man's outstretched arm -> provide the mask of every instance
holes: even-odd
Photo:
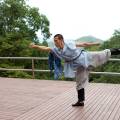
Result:
[[[97,42],[91,43],[85,42],[83,43],[78,43],[77,42],[76,47],[87,47],[100,45],[101,44]]]
[[[42,51],[46,51],[50,52],[51,50],[51,48],[49,47],[36,45],[33,43],[32,43],[28,46],[31,48],[32,48]]]

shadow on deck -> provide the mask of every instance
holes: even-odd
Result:
[[[118,84],[100,84],[90,83],[86,89],[86,97],[85,106],[83,107],[72,107],[71,104],[75,102],[76,102],[77,99],[75,86],[75,82],[61,81],[39,80],[18,79],[12,78],[0,78],[0,120],[120,120],[120,85]]]

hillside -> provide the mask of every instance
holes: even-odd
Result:
[[[100,39],[93,36],[84,36],[82,37],[81,37],[75,40],[77,42],[98,42],[103,43],[104,41]]]

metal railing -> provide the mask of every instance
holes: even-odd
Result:
[[[0,57],[0,59],[5,59],[3,60],[8,59],[20,59],[24,60],[22,59],[27,60],[31,60],[32,62],[32,69],[12,69],[4,68],[0,68],[0,71],[28,71],[32,72],[33,79],[35,76],[35,72],[50,72],[50,70],[45,70],[35,69],[34,60],[48,60],[48,57]],[[92,74],[96,74],[109,75],[120,76],[120,73],[112,72],[89,72]],[[109,61],[120,61],[120,59],[116,59],[113,58],[109,59]]]

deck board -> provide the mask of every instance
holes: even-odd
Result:
[[[86,95],[85,106],[83,107],[72,107],[71,104],[77,101],[77,98],[75,86],[75,82],[65,81],[40,80],[25,79],[11,78],[0,78],[0,120],[120,120],[120,84],[110,84],[94,83],[90,83],[86,88]]]

